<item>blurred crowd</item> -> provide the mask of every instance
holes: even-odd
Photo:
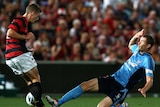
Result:
[[[143,28],[146,34],[152,35],[155,40],[155,44],[151,51],[152,55],[156,62],[160,61],[160,0],[0,0],[0,60],[4,60],[5,44],[5,38],[7,27],[10,23],[14,17],[20,16],[24,14],[25,9],[28,4],[33,3],[37,3],[42,7],[42,12],[39,20],[33,24],[29,24],[29,31],[33,32],[36,38],[35,41],[27,41],[26,45],[29,49],[32,48],[34,49],[34,56],[36,60],[55,61],[96,61],[113,62],[122,63],[132,54],[128,48],[128,43],[130,39],[135,33]]]

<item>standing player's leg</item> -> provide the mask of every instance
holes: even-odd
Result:
[[[34,97],[36,101],[36,107],[43,107],[44,105],[41,99],[42,94],[42,90],[41,85],[40,76],[37,68],[37,64],[35,60],[32,55],[32,53],[28,52],[29,53],[25,53],[20,56],[13,58],[9,60],[6,60],[6,64],[12,69],[15,74],[15,75],[19,75],[24,79],[28,86],[28,93],[31,93]]]
[[[22,76],[26,82],[28,86],[28,92],[31,92],[32,94],[35,98],[35,105],[38,107],[43,107],[44,105],[44,104],[41,99],[42,95],[42,89],[41,84],[40,77],[37,67],[35,67],[28,72],[22,75]]]

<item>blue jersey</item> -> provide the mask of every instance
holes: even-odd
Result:
[[[140,51],[138,49],[138,45],[132,45],[132,49],[131,49],[133,54],[132,55],[121,67],[118,71],[113,74],[112,75],[118,83],[119,82],[123,87],[127,87],[126,86],[128,83],[131,77],[140,69],[146,70],[145,71],[145,75],[148,76],[152,76],[153,78],[153,72],[155,69],[155,63],[151,55],[152,54],[146,53],[140,54]]]

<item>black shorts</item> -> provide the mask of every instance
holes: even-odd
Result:
[[[128,93],[128,89],[125,88],[112,77],[108,75],[107,76],[101,77],[98,78],[99,90],[100,93],[104,93],[108,95],[112,100],[113,101],[113,105],[115,105],[119,103],[122,103],[126,97],[127,93]]]

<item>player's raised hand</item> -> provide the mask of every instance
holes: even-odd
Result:
[[[142,29],[142,30],[138,32],[133,36],[129,42],[128,48],[129,46],[130,50],[133,44],[137,44],[137,40],[139,40],[139,39],[144,33],[144,29]]]
[[[140,38],[144,33],[144,29],[140,30],[142,31],[137,32],[135,36],[136,38]]]

